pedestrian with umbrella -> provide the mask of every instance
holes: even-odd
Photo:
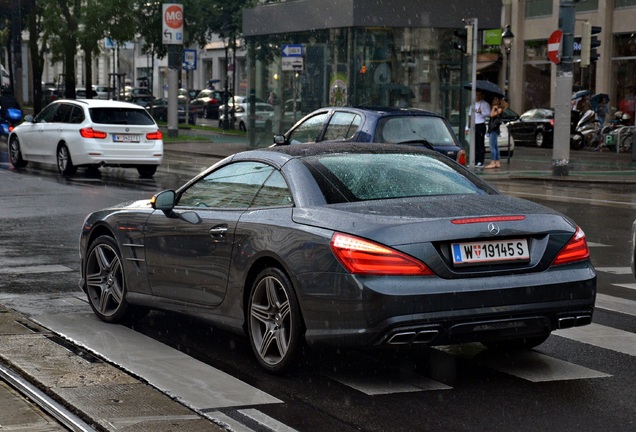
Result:
[[[603,93],[599,93],[591,97],[590,102],[595,112],[601,128],[604,126],[605,120],[609,111],[608,106],[609,100],[609,96]]]
[[[489,103],[484,98],[484,92],[481,90],[476,90],[476,100],[474,109],[475,115],[475,158],[477,167],[484,167],[485,151],[485,135],[487,130],[486,123],[486,119],[490,114],[491,108]],[[470,132],[468,124],[466,128],[466,135]],[[471,125],[470,118],[468,123]]]

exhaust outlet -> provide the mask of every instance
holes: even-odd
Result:
[[[576,323],[576,319],[573,317],[566,317],[562,318],[558,318],[558,328],[560,329],[564,329],[574,327]]]

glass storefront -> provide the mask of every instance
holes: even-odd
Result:
[[[616,84],[614,88],[615,93],[611,96],[610,105],[614,108],[630,115],[633,125],[636,103],[636,82],[634,78],[636,75],[636,35],[631,33],[627,34],[618,34],[614,36],[612,63],[612,82]]]
[[[459,128],[459,112],[470,94],[461,85],[466,82],[462,52],[453,48],[454,37],[452,29],[442,29],[369,27],[363,28],[341,28],[301,33],[272,35],[248,38],[253,58],[254,88],[256,97],[278,104],[282,118],[298,118],[320,107],[337,105],[368,106],[416,107],[440,113],[452,121]],[[282,57],[285,45],[302,46],[302,58]],[[289,126],[281,123],[281,129]]]

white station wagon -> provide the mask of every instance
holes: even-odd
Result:
[[[60,173],[65,176],[73,175],[79,167],[97,167],[104,166],[135,167],[141,177],[152,177],[161,163],[163,155],[163,145],[162,134],[154,120],[143,107],[130,103],[108,100],[83,99],[79,100],[57,100],[49,104],[36,116],[29,115],[25,116],[24,122],[15,128],[9,137],[9,158],[14,167],[25,167],[29,161],[52,164],[56,164]]]

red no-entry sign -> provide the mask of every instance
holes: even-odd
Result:
[[[560,57],[562,34],[562,30],[555,30],[550,36],[548,40],[548,57],[550,61],[556,64],[560,64]]]

